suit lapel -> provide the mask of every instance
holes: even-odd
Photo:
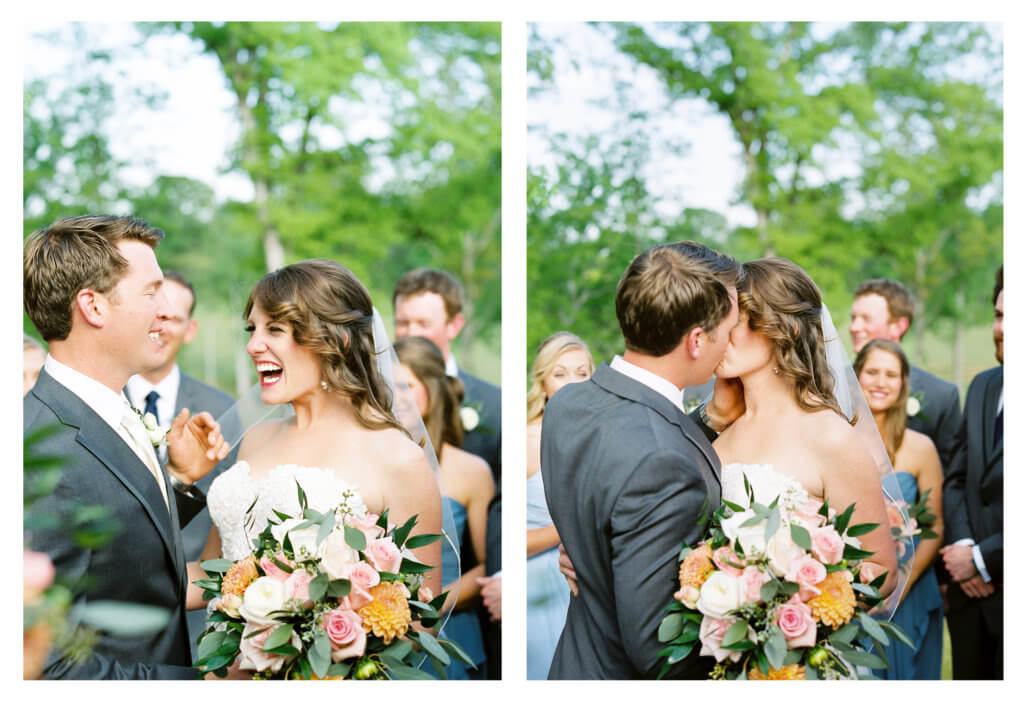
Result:
[[[983,419],[983,429],[986,433],[986,440],[985,445],[989,448],[986,452],[986,469],[994,462],[1002,457],[1003,442],[1001,438],[996,442],[995,435],[995,423],[998,412],[998,405],[999,395],[1003,385],[1003,375],[1001,367],[998,372],[994,372],[986,384],[984,396]]]
[[[138,500],[149,517],[177,567],[183,567],[183,560],[173,534],[177,528],[174,494],[162,470],[161,475],[165,483],[171,510],[166,506],[162,495],[149,470],[119,434],[115,431],[78,397],[43,371],[34,390],[37,397],[51,408],[62,423],[79,429],[75,440],[118,479],[132,496]]]
[[[657,392],[611,368],[607,363],[602,363],[593,374],[592,381],[607,391],[623,398],[645,405],[658,413],[666,420],[678,427],[686,439],[697,449],[707,462],[715,479],[721,487],[721,469],[718,457],[707,438],[682,409]]]

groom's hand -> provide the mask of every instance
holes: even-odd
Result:
[[[563,544],[559,544],[559,556],[558,561],[560,570],[566,579],[570,590],[573,596],[578,596],[578,585],[576,572],[574,567],[568,556]]]
[[[710,422],[709,427],[719,433],[724,430],[745,412],[745,401],[742,382],[737,378],[716,378],[712,397],[705,408]]]
[[[226,442],[221,434],[219,425],[208,412],[202,412],[190,418],[189,411],[186,407],[175,419],[167,435],[168,453],[168,469],[174,477],[189,486],[205,475],[221,460],[228,454],[230,446]]]

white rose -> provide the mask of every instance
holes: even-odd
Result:
[[[698,610],[706,616],[721,618],[740,606],[740,593],[738,585],[738,579],[721,571],[716,571],[711,573],[701,588],[700,595],[696,606]]]
[[[749,509],[734,514],[721,522],[721,526],[724,533],[732,542],[738,541],[745,555],[752,555],[756,553],[765,553],[765,543],[766,520],[762,520],[753,526],[744,526],[740,525],[757,516],[753,510]]]
[[[349,546],[345,541],[343,531],[335,530],[323,541],[320,548],[321,566],[332,580],[346,578],[347,566],[359,561],[358,552]]]
[[[142,420],[145,427],[147,431],[153,431],[158,429],[158,423],[155,416],[151,413],[148,412],[143,415]]]
[[[766,550],[770,567],[777,576],[784,576],[788,571],[793,560],[806,552],[793,542],[789,524],[783,522],[770,540]]]
[[[242,603],[238,611],[246,621],[267,624],[276,622],[269,614],[274,611],[281,610],[284,606],[286,598],[284,583],[272,577],[264,576],[258,578],[251,583],[245,591]]]
[[[907,416],[910,417],[916,416],[921,410],[921,405],[919,400],[915,397],[912,396],[907,399],[906,408]]]
[[[289,518],[283,522],[271,527],[272,536],[279,542],[283,542],[286,533],[289,536],[294,554],[301,559],[302,549],[306,551],[306,556],[314,556],[317,551],[317,538],[319,527],[314,524],[300,529],[294,528],[305,520],[303,519]]]
[[[480,418],[478,413],[474,408],[467,406],[460,407],[460,417],[465,431],[472,431],[480,424]]]

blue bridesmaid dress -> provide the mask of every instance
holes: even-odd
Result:
[[[943,633],[943,601],[934,569],[930,566],[918,579],[895,612],[891,622],[900,627],[917,646],[915,650],[893,639],[885,651],[892,669],[877,671],[880,678],[890,680],[941,680]],[[918,484],[911,473],[899,471],[893,474],[907,503],[914,503],[918,498]],[[915,538],[915,549],[919,540]]]
[[[527,559],[527,676],[529,680],[547,680],[550,665],[564,625],[571,595],[567,583],[558,567],[558,551],[557,547],[535,555]],[[541,473],[540,469],[527,479],[527,529],[531,530],[553,525],[547,507]]]

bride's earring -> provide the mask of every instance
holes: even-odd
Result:
[[[325,391],[330,391],[328,385],[325,380],[321,380],[320,385],[321,389]]]
[[[773,366],[772,370],[775,375],[779,375],[779,370],[777,366]]]

